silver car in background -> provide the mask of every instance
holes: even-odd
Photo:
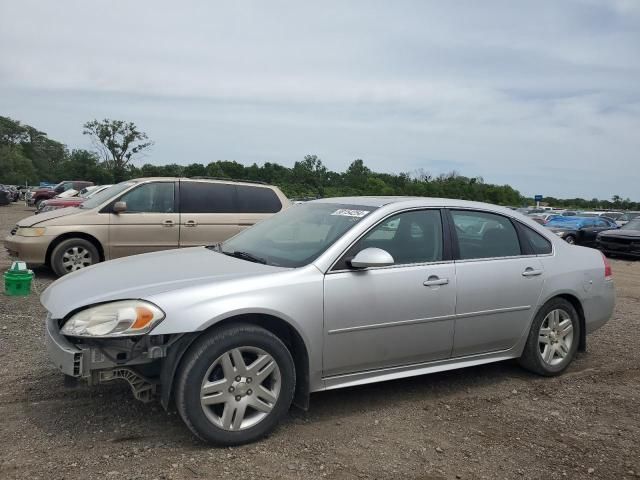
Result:
[[[446,199],[383,197],[330,198],[297,205],[263,221],[222,244],[139,255],[92,266],[60,278],[42,294],[41,301],[48,312],[46,338],[50,358],[65,375],[94,384],[119,379],[128,380],[137,399],[148,401],[157,392],[165,409],[172,403],[193,434],[206,441],[228,446],[253,441],[271,431],[293,403],[307,409],[309,393],[512,359],[534,373],[548,376],[560,374],[586,345],[586,336],[608,321],[614,308],[614,289],[610,265],[599,251],[567,244],[532,220],[508,209],[486,204]]]

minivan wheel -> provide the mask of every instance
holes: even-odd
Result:
[[[289,350],[277,336],[260,327],[247,324],[235,324],[215,330],[197,340],[189,349],[181,362],[176,381],[175,401],[178,412],[185,423],[196,436],[205,441],[220,445],[237,445],[257,440],[272,431],[291,406],[295,388],[295,366]]]
[[[51,256],[51,267],[58,276],[62,276],[66,274],[89,266],[99,262],[100,258],[97,248],[90,241],[80,238],[70,238],[59,243],[53,250]]]
[[[556,298],[548,302],[538,313],[532,324],[525,348],[519,362],[523,367],[535,373],[546,376],[553,376],[562,373],[572,361],[578,348],[581,331],[580,321],[577,312],[571,303],[561,298]]]

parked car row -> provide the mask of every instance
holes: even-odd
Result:
[[[112,186],[110,185],[99,185],[101,186],[92,185],[84,188],[79,192],[74,189],[70,189],[65,191],[51,199],[41,201],[36,210],[36,214],[62,208],[74,207],[78,206],[88,199],[91,198],[102,191]]]
[[[20,193],[17,187],[12,185],[6,185],[0,184],[0,205],[7,205],[11,203],[19,200]]]
[[[38,207],[41,202],[55,197],[57,195],[61,194],[66,191],[72,189],[78,192],[86,187],[94,185],[94,182],[75,180],[73,181],[63,181],[52,187],[42,187],[32,190],[28,196],[27,200],[29,205]]]

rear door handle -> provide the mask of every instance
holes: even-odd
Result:
[[[161,223],[166,227],[170,227],[174,226],[174,221],[170,220],[165,220]]]
[[[522,272],[522,276],[529,277],[542,275],[543,271],[538,269],[534,269],[530,267],[528,267]]]
[[[193,227],[197,226],[197,224],[195,220],[189,220],[185,222],[185,227]]]
[[[449,283],[449,279],[447,278],[440,278],[437,276],[430,276],[427,280],[423,282],[424,287],[425,286],[434,286],[445,285]]]

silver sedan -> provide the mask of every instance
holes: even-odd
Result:
[[[329,198],[298,205],[262,222],[219,245],[152,253],[114,260],[72,273],[53,283],[40,297],[48,313],[46,339],[51,360],[72,381],[81,379],[93,384],[121,379],[129,382],[136,398],[148,402],[158,395],[165,409],[173,405],[192,432],[205,441],[227,445],[250,442],[270,432],[293,403],[307,409],[310,393],[517,358],[523,367],[542,376],[558,375],[567,368],[578,350],[586,349],[586,336],[608,321],[614,308],[614,290],[610,265],[599,251],[567,244],[527,217],[494,205],[445,199],[384,197]]]

